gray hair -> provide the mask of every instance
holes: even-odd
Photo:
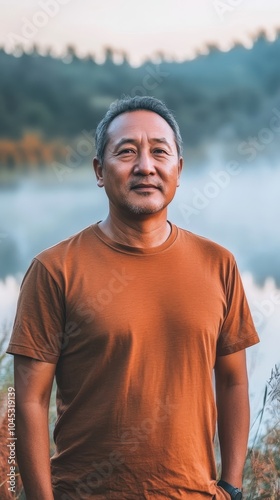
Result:
[[[174,137],[177,149],[178,155],[181,156],[183,151],[182,146],[182,140],[180,130],[177,122],[173,114],[162,101],[150,96],[140,96],[130,97],[128,96],[113,102],[110,106],[104,117],[97,126],[95,136],[96,156],[102,166],[103,163],[105,150],[108,140],[108,133],[107,133],[110,123],[118,116],[123,113],[141,110],[146,110],[151,111],[161,116],[171,127],[174,133]]]

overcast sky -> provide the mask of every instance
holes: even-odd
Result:
[[[280,0],[136,0],[0,0],[1,22],[0,43],[10,50],[18,42],[26,47],[35,43],[42,47],[52,47],[56,53],[62,53],[68,44],[74,45],[81,56],[90,53],[100,56],[105,46],[111,46],[115,49],[126,51],[135,63],[157,51],[161,51],[172,57],[183,59],[193,57],[197,50],[204,50],[206,43],[215,43],[225,50],[229,49],[234,41],[240,41],[249,47],[252,36],[260,29],[264,29],[272,40],[275,35],[276,28],[280,28]]]

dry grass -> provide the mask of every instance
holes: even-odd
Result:
[[[18,499],[22,490],[22,484],[18,469],[16,471],[16,492],[15,494],[8,490],[8,479],[7,474],[10,470],[10,467],[8,463],[9,453],[9,448],[7,447],[8,441],[8,426],[7,401],[8,387],[13,386],[13,379],[12,362],[5,354],[5,350],[10,334],[9,328],[5,325],[0,335],[0,374],[1,378],[0,395],[0,440],[1,444],[0,453],[0,496],[1,500],[5,500]]]
[[[280,373],[279,366],[275,366],[271,373],[271,376],[267,384],[264,396],[263,406],[259,413],[259,423],[252,447],[248,453],[248,457],[245,469],[245,492],[247,500],[267,499],[272,500],[280,500]],[[260,425],[267,415],[266,430],[263,434],[259,436]]]

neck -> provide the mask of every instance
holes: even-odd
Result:
[[[144,216],[138,218],[134,217],[133,219],[119,217],[113,213],[109,213],[108,217],[98,225],[100,228],[108,237],[116,242],[133,247],[144,248],[150,248],[158,246],[164,243],[170,235],[170,226],[167,221],[166,214],[155,214],[148,216]]]

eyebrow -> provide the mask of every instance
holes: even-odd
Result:
[[[123,145],[128,143],[137,145],[138,141],[135,139],[127,137],[125,137],[116,143],[114,150],[116,150]],[[167,140],[163,137],[159,138],[151,138],[149,142],[155,143],[159,143],[164,144],[170,148],[171,150],[171,146]]]

